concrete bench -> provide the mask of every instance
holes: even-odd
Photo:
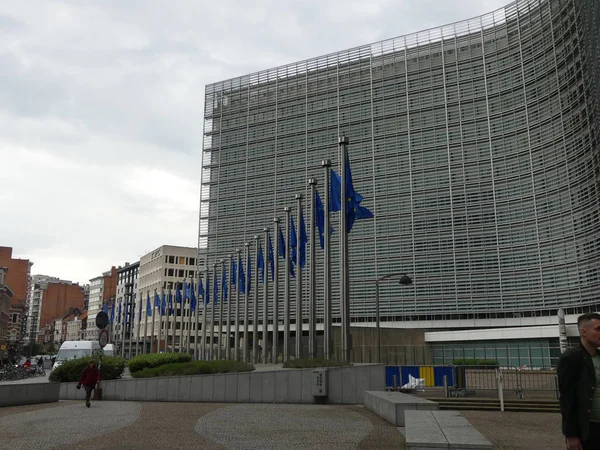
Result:
[[[398,427],[405,427],[405,412],[412,410],[421,410],[430,411],[439,409],[439,405],[435,402],[419,397],[413,395],[396,392],[365,391],[364,404],[366,409],[373,412]]]
[[[59,402],[59,393],[60,383],[40,382],[25,384],[20,383],[8,384],[4,384],[0,385],[0,407],[25,405],[55,402]]]
[[[407,411],[406,416],[405,427],[406,449],[411,450],[455,449],[484,450],[491,450],[493,447],[491,443],[457,411]]]

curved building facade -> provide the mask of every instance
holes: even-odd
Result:
[[[481,17],[217,83],[206,86],[200,229],[200,245],[208,247],[209,261],[222,258],[283,215],[283,206],[295,206],[294,194],[307,192],[307,178],[324,179],[320,161],[327,158],[338,164],[337,136],[348,135],[354,183],[376,218],[357,222],[350,236],[350,278],[352,320],[368,320],[374,316],[374,279],[390,273],[407,272],[414,280],[413,285],[405,287],[390,283],[381,286],[381,312],[386,321],[524,317],[554,315],[560,307],[572,314],[599,308],[600,302],[600,159],[600,2],[593,0],[521,0]],[[332,250],[334,315],[338,314],[337,238],[335,233]],[[317,247],[318,299],[322,303],[322,251]]]

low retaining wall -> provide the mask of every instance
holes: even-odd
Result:
[[[313,369],[291,369],[274,371],[171,377],[111,380],[102,382],[103,400],[145,401],[249,403],[315,403],[311,387]],[[328,397],[318,403],[349,404],[362,404],[364,400],[364,392],[372,390],[385,390],[385,365],[364,365],[341,368],[328,368]],[[76,389],[76,383],[60,383],[60,400],[83,399],[83,394]]]
[[[58,383],[36,383],[24,384],[21,383],[17,384],[12,384],[0,385],[0,407],[57,402],[59,401],[59,396],[61,385]]]

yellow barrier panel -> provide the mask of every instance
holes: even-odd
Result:
[[[430,366],[420,366],[419,368],[419,372],[420,376],[419,377],[424,379],[425,385],[427,387],[435,387],[434,367]]]

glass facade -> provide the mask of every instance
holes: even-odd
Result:
[[[417,320],[544,315],[561,307],[578,312],[599,307],[600,213],[598,192],[600,109],[600,2],[593,0],[523,0],[477,18],[304,61],[206,86],[199,245],[207,248],[210,263],[232,253],[265,227],[273,228],[273,216],[283,217],[283,206],[295,206],[294,194],[308,194],[307,178],[315,177],[322,187],[321,159],[330,159],[339,165],[337,139],[342,133],[348,137],[354,184],[376,218],[355,223],[349,241],[351,309],[353,320],[368,320],[374,316],[375,277],[406,271],[415,281],[411,286],[381,285],[381,312],[384,320]],[[332,249],[334,317],[339,317],[338,233],[334,233]],[[317,246],[318,302],[322,306],[322,252]]]

